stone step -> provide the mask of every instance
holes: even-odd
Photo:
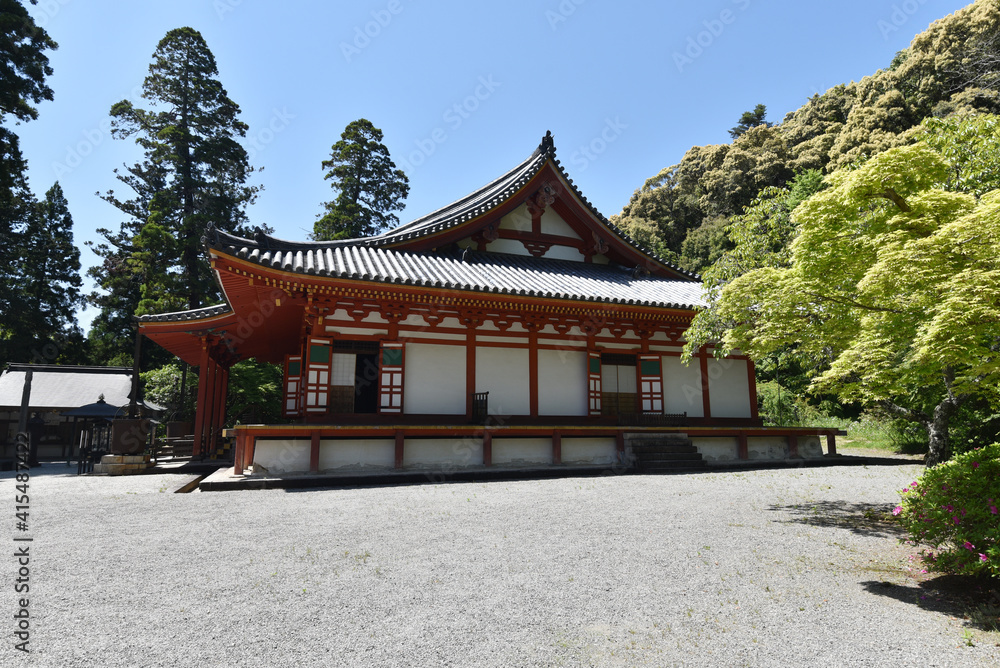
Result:
[[[672,453],[668,452],[662,453],[654,453],[636,454],[637,459],[645,463],[652,462],[685,461],[703,461],[701,454],[696,451],[692,452],[682,452]]]
[[[632,445],[632,452],[638,454],[671,453],[697,453],[697,448],[691,444],[645,444],[643,445]]]

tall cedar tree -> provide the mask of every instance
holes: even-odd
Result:
[[[391,160],[388,149],[382,144],[383,133],[368,120],[361,118],[349,124],[338,142],[332,146],[331,159],[322,162],[322,167],[328,171],[324,178],[332,180],[332,188],[338,193],[336,199],[324,204],[326,211],[315,224],[313,236],[315,240],[347,239],[374,235],[398,223],[398,217],[390,212],[402,210],[409,191],[408,177]]]
[[[97,357],[103,361],[127,360],[132,342],[131,319],[134,315],[198,308],[218,301],[220,296],[200,247],[201,238],[209,226],[245,236],[249,234],[246,206],[254,201],[261,187],[245,184],[254,170],[237,139],[246,135],[247,125],[238,119],[240,109],[218,80],[217,62],[200,33],[187,27],[169,31],[156,47],[141,96],[153,104],[153,109],[142,109],[125,100],[111,106],[112,136],[119,139],[133,137],[144,152],[143,160],[114,174],[133,193],[130,199],[119,198],[112,189],[101,196],[127,216],[117,233],[104,229],[98,230],[106,240],[94,248],[103,261],[89,272],[106,292],[89,297],[100,310],[91,333]]]
[[[45,51],[57,49],[57,45],[42,28],[35,24],[22,2],[15,0],[0,0],[0,314],[20,313],[23,309],[22,293],[18,270],[21,265],[22,235],[33,212],[34,200],[28,188],[25,176],[27,165],[21,153],[17,135],[5,126],[13,116],[14,122],[25,122],[37,118],[38,112],[34,104],[54,98],[44,79],[53,73]],[[0,360],[10,359],[4,344],[17,334],[5,316],[0,323]]]
[[[735,139],[741,136],[749,129],[762,125],[769,127],[773,125],[766,120],[766,114],[767,112],[765,104],[757,104],[753,110],[743,112],[739,120],[738,125],[729,130],[730,137]]]
[[[80,252],[73,242],[73,221],[62,189],[58,182],[47,191],[44,199],[35,204],[27,221],[21,243],[20,289],[23,308],[10,316],[17,324],[17,335],[10,343],[10,359],[40,363],[79,363],[84,361],[83,336],[75,317],[76,310],[82,305],[80,266]]]

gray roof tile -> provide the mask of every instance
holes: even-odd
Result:
[[[631,269],[613,265],[605,265],[467,250],[464,254],[466,260],[450,255],[411,252],[357,245],[324,248],[276,250],[273,255],[259,253],[254,241],[218,233],[212,247],[218,251],[255,262],[262,266],[309,275],[480,292],[691,309],[703,305],[700,283],[647,276],[634,277]]]

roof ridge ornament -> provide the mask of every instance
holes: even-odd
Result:
[[[539,147],[539,151],[544,154],[550,153],[555,154],[554,140],[551,131],[549,130],[542,139]]]
[[[259,248],[265,250],[269,250],[269,239],[261,227],[258,226],[254,228],[254,240]]]

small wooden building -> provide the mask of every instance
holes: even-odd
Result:
[[[686,434],[707,460],[822,456],[820,436],[833,448],[833,431],[764,429],[758,417],[753,363],[739,354],[719,361],[703,349],[691,366],[680,363],[684,332],[702,301],[699,279],[643,249],[599,213],[575,187],[558,162],[550,133],[530,157],[486,186],[430,214],[375,237],[331,242],[291,242],[260,233],[248,240],[210,229],[204,242],[227,302],[215,307],[141,318],[140,332],[200,370],[195,452],[212,448],[222,429],[229,367],[237,360],[251,357],[284,365],[284,425],[237,425],[235,471],[253,470],[272,474],[474,468],[478,467],[625,466],[630,462],[630,440],[660,434]]]

